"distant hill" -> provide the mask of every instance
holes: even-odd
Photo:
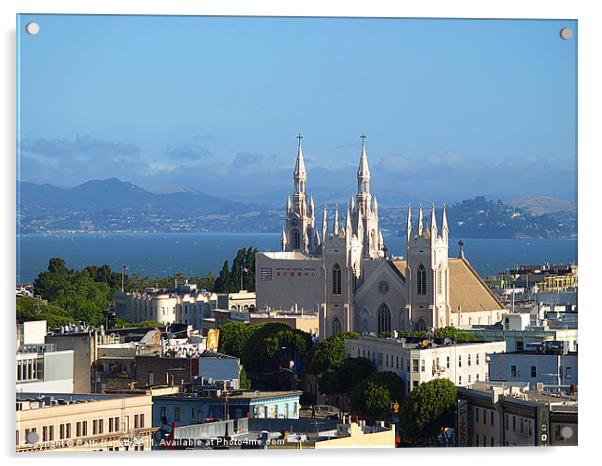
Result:
[[[456,237],[475,238],[564,238],[576,236],[576,213],[566,212],[558,212],[536,216],[522,209],[504,203],[500,200],[494,201],[479,196],[472,199],[459,202],[447,207],[447,214],[450,234]],[[380,210],[380,222],[383,230],[403,234],[407,215],[407,207]],[[425,227],[430,219],[430,207],[425,212]],[[438,209],[437,218],[440,223],[441,214]]]
[[[19,191],[22,212],[34,215],[41,212],[79,211],[89,213],[104,212],[112,212],[130,209],[134,211],[153,211],[159,213],[172,213],[178,215],[188,215],[221,214],[243,212],[249,210],[250,206],[243,203],[224,199],[191,189],[165,193],[152,193],[129,182],[122,181],[116,178],[111,178],[103,180],[91,180],[72,188],[60,188],[47,184],[41,185],[25,182],[18,183],[17,187]]]
[[[250,199],[246,202],[226,199],[189,188],[174,188],[161,192],[152,193],[131,183],[114,178],[103,180],[92,180],[75,187],[67,188],[23,182],[17,184],[19,200],[18,222],[20,233],[147,232],[279,232],[283,221],[285,196],[279,196],[279,203],[267,202],[277,196]],[[535,215],[523,208],[498,201],[490,201],[481,196],[448,206],[448,220],[451,234],[456,237],[473,238],[561,238],[576,236],[576,210],[564,210]],[[380,223],[384,232],[390,234],[403,234],[408,207],[380,207]],[[321,224],[321,209],[318,209],[316,223]],[[317,204],[324,202],[323,198],[315,197]],[[431,218],[427,211],[425,219]]]
[[[569,200],[546,196],[538,196],[536,197],[519,197],[510,199],[504,202],[512,206],[522,209],[535,216],[560,212],[576,212],[577,208],[577,203]]]

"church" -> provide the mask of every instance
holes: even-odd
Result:
[[[448,251],[449,229],[444,206],[439,223],[433,204],[428,225],[423,216],[422,205],[418,210],[416,221],[412,217],[412,209],[408,208],[406,231],[407,246],[405,258],[389,257],[379,225],[378,203],[370,188],[371,177],[363,134],[357,177],[357,194],[351,198],[343,212],[336,206],[332,220],[324,204],[320,226],[316,227],[316,210],[313,197],[307,195],[307,175],[300,134],[293,177],[293,196],[287,198],[280,252],[259,252],[256,256],[256,295],[258,310],[296,310],[317,311],[319,315],[319,337],[323,339],[343,331],[378,334],[395,330],[425,330],[442,327],[484,324],[489,325],[500,321],[504,308],[460,251],[459,257],[450,259]]]

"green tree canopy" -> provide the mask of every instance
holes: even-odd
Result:
[[[366,358],[358,357],[360,358],[346,358],[341,365],[333,369],[328,369],[322,373],[318,381],[318,384],[321,392],[327,395],[345,395],[351,393],[356,384],[362,381],[375,371],[371,361]]]
[[[266,324],[247,324],[240,322],[229,321],[222,324],[219,328],[220,332],[218,350],[226,354],[240,358],[243,356],[248,340],[259,328]]]
[[[358,415],[365,418],[371,423],[378,419],[383,419],[390,415],[391,411],[390,403],[402,400],[404,391],[404,385],[402,379],[393,372],[374,372],[362,381],[356,384],[350,395],[350,402],[351,410]],[[385,410],[378,410],[377,407],[382,406],[382,400],[389,399],[389,403]],[[382,387],[382,390],[375,390],[374,386]],[[384,395],[384,391],[388,394],[388,398]]]
[[[256,386],[260,383],[271,388],[282,388],[289,386],[291,375],[289,371],[289,361],[294,361],[293,373],[299,374],[303,369],[307,355],[312,346],[312,338],[310,334],[296,329],[292,329],[283,323],[270,323],[259,326],[248,339],[241,357],[241,361]]]
[[[429,439],[439,434],[443,428],[454,425],[455,420],[454,416],[457,396],[455,386],[449,379],[436,379],[423,384],[415,388],[401,405],[400,414],[400,419],[404,434],[411,438],[418,439]]]
[[[343,332],[325,339],[316,345],[309,356],[307,368],[307,372],[314,374],[320,374],[329,369],[335,369],[344,363],[345,355],[345,339],[355,339],[359,337],[359,334],[355,332]]]

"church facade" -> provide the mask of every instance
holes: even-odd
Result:
[[[342,331],[378,334],[395,330],[421,329],[478,324],[494,324],[502,318],[503,306],[460,252],[459,258],[449,258],[449,229],[444,206],[438,223],[434,204],[430,213],[430,222],[426,224],[421,206],[415,222],[409,206],[406,227],[406,256],[402,259],[389,257],[379,225],[378,203],[370,188],[371,178],[363,135],[357,178],[357,194],[350,199],[343,214],[336,205],[332,221],[328,217],[327,207],[323,207],[321,228],[316,228],[316,211],[313,197],[307,195],[307,177],[300,135],[293,178],[293,196],[288,198],[281,240],[281,251],[256,253],[256,288],[258,309],[319,311],[320,338],[326,338]]]

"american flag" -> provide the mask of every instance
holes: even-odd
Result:
[[[130,269],[128,267],[127,265],[123,265],[123,271],[126,272]]]
[[[272,281],[272,268],[270,267],[263,267],[262,269],[261,267],[260,276],[262,281]]]

